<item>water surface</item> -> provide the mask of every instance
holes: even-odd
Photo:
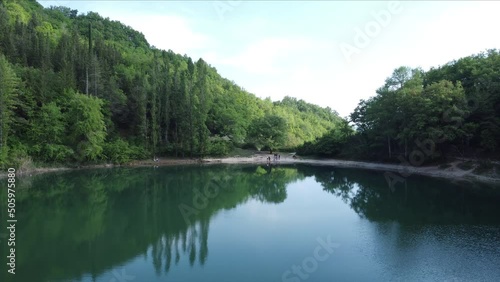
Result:
[[[153,168],[131,168],[84,170],[47,174],[20,179],[17,195],[16,276],[6,275],[6,241],[1,242],[1,281],[97,281],[110,282],[133,281],[346,281],[500,281],[500,191],[497,187],[412,176],[391,190],[382,173],[320,166],[240,166],[212,165]],[[2,227],[6,217],[6,193],[2,189],[1,200]]]

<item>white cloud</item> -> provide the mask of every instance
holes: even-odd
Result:
[[[232,66],[236,66],[247,72],[257,74],[279,74],[281,67],[277,63],[281,58],[289,56],[291,52],[290,47],[293,43],[289,40],[275,38],[277,39],[268,39],[260,40],[252,44],[236,55],[222,60],[221,63]]]
[[[113,17],[137,30],[142,31],[149,43],[157,47],[158,48],[167,50],[170,49],[176,53],[192,55],[198,53],[200,49],[204,49],[208,47],[213,43],[208,36],[194,31],[187,19],[179,16],[167,15],[150,15],[146,16],[121,14]]]
[[[323,106],[329,106],[337,110],[341,107],[353,107],[359,99],[345,105],[346,92],[338,93],[339,84],[347,83],[338,77],[345,71],[338,69],[338,57],[333,42],[303,37],[282,37],[280,38],[267,38],[255,41],[248,45],[239,52],[233,55],[219,54],[214,51],[205,53],[204,57],[222,71],[222,75],[234,80],[251,92],[262,98],[269,97],[273,100],[279,100],[286,96],[290,96]],[[346,115],[349,109],[340,113]]]
[[[287,38],[267,38],[256,41],[250,44],[240,52],[232,56],[226,54],[223,58],[212,56],[219,64],[236,67],[251,74],[279,75],[284,73],[288,74],[294,70],[290,66],[301,68],[305,61],[313,55],[318,54],[319,49],[329,48],[323,42],[306,38]]]

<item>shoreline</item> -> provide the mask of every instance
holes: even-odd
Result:
[[[133,168],[134,167],[162,166],[188,165],[197,164],[201,163],[200,160],[190,159],[165,159],[158,162],[143,160],[135,160],[125,164],[114,164],[108,163],[89,165],[85,165],[74,167],[44,167],[36,168],[25,170],[16,170],[16,176],[30,176],[38,174],[54,172],[74,170],[89,169],[106,168],[129,167]],[[7,178],[7,172],[0,171],[0,179]]]
[[[407,178],[413,175],[418,175],[432,177],[443,178],[452,180],[473,181],[491,184],[500,184],[500,174],[490,175],[482,175],[473,173],[475,166],[467,170],[460,169],[457,165],[465,162],[457,161],[448,164],[451,166],[447,168],[440,168],[439,165],[429,166],[405,166],[397,164],[389,164],[360,161],[356,161],[333,159],[294,159],[286,156],[276,163],[281,164],[304,164],[330,166],[342,168],[364,169],[382,172],[391,172],[395,174],[395,177]],[[255,156],[248,158],[213,158],[205,159],[208,163],[231,164],[249,164],[253,163],[258,164],[267,164],[266,157],[259,157]]]
[[[500,171],[495,174],[484,175],[472,173],[476,167],[476,165],[467,170],[462,169],[457,166],[464,161],[457,161],[450,163],[448,168],[441,168],[437,165],[431,166],[405,166],[397,164],[389,164],[369,162],[332,159],[312,159],[302,158],[294,159],[289,156],[285,155],[278,161],[271,161],[271,164],[304,164],[330,166],[344,168],[363,169],[384,172],[391,172],[398,177],[406,178],[412,175],[419,175],[433,177],[444,178],[454,180],[473,181],[491,184],[500,184]],[[16,172],[16,176],[31,176],[37,174],[52,172],[71,170],[99,168],[129,167],[168,166],[202,164],[200,165],[223,164],[267,164],[267,158],[270,154],[255,154],[250,157],[233,157],[215,158],[193,159],[161,159],[156,162],[149,160],[138,160],[122,165],[106,164],[92,165],[70,168],[72,167],[48,168],[36,168],[31,170]],[[7,177],[7,173],[1,172],[0,179]]]

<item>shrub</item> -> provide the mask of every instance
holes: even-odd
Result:
[[[40,145],[36,145],[31,147],[29,152],[36,157],[35,160],[40,160],[46,162],[62,162],[70,160],[73,155],[74,155],[74,151],[69,147],[64,145],[52,144],[44,144]]]
[[[16,169],[17,171],[21,172],[25,172],[34,168],[33,162],[32,161],[28,154],[28,150],[27,146],[16,142],[9,148],[4,150],[4,154],[7,155],[6,161],[0,163],[4,168],[12,167]]]
[[[229,153],[233,148],[233,147],[232,143],[224,140],[220,138],[213,138],[209,143],[208,150],[208,154],[214,156],[224,156],[229,154]]]
[[[130,158],[135,160],[144,159],[150,157],[150,154],[144,147],[140,146],[132,145],[128,148],[130,148]]]
[[[108,160],[116,164],[122,164],[130,161],[131,157],[133,153],[129,144],[125,141],[121,139],[118,139],[114,141],[109,143],[106,143],[104,147],[104,154]]]

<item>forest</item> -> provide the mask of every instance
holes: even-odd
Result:
[[[26,163],[93,163],[102,162],[125,163],[131,160],[167,156],[198,158],[209,155],[227,155],[235,147],[257,149],[292,149],[308,141],[313,141],[344,122],[332,108],[324,108],[287,96],[281,102],[258,98],[233,82],[220,76],[216,69],[202,59],[193,61],[190,57],[150,46],[142,34],[121,23],[92,12],[84,14],[66,7],[44,8],[34,0],[0,1],[0,167],[21,166]]]
[[[292,97],[286,97],[280,101],[259,98],[233,82],[220,76],[216,69],[202,59],[194,61],[190,57],[151,46],[142,34],[123,24],[92,12],[84,14],[66,7],[44,8],[34,0],[13,1],[0,1],[0,167],[21,166],[27,163],[43,164],[64,163],[86,164],[104,162],[121,164],[138,159],[150,159],[156,156],[192,158],[229,155],[234,148],[296,151],[298,155],[401,163],[414,165],[441,162],[454,157],[489,159],[498,159],[500,155],[500,56],[499,50],[490,50],[456,60],[429,70],[404,66],[397,68],[371,98],[361,101],[348,118],[342,118],[331,108],[314,105]]]
[[[298,150],[300,154],[352,159],[394,162],[416,166],[432,163],[441,163],[454,158],[469,158],[489,161],[500,158],[500,55],[499,50],[489,50],[482,53],[465,57],[424,72],[421,68],[401,67],[395,69],[382,86],[376,90],[376,95],[366,100],[361,100],[355,110],[350,114],[349,123],[356,129],[353,133],[348,127],[338,126],[317,140],[305,142]]]

